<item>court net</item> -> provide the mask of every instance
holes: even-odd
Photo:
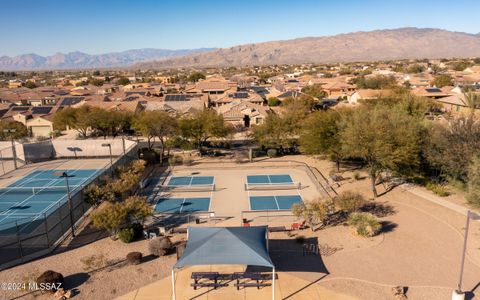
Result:
[[[247,183],[249,182],[245,183],[245,190],[283,190],[296,189],[300,189],[301,187],[301,183],[299,182],[279,183]]]
[[[48,187],[42,186],[44,187],[0,187],[0,196],[6,194],[24,194],[22,195],[29,194],[34,195],[42,193],[42,194],[55,193],[67,193],[67,186],[46,186]],[[80,185],[70,185],[68,188],[70,192],[74,191],[81,187]]]
[[[163,191],[169,191],[188,192],[209,191],[215,191],[215,184],[213,183],[211,184],[205,184],[185,185],[163,185],[162,188]]]

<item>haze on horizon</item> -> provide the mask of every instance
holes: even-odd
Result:
[[[217,0],[195,1],[131,1],[115,0],[95,1],[26,0],[22,1],[5,1],[0,12],[0,27],[7,30],[0,31],[0,55],[13,56],[30,53],[42,55],[79,51],[91,54],[97,54],[143,48],[184,49],[222,47],[276,40],[281,40],[313,36],[321,36],[360,31],[406,27],[436,28],[477,34],[480,29],[480,20],[476,15],[480,8],[480,2],[463,0],[454,2],[426,0],[421,2],[410,0],[389,3],[377,0],[357,1],[349,0],[324,2],[320,3],[306,0],[299,0],[294,3],[283,0],[277,1],[221,1]]]

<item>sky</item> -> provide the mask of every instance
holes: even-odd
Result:
[[[420,0],[288,0],[190,0],[57,0],[0,0],[0,55],[12,56],[30,53],[45,55],[75,51],[96,54],[142,48],[187,49],[207,47],[226,47],[257,42],[289,39],[310,36],[323,36],[349,32],[406,27],[437,28],[472,33],[480,33],[480,1],[476,0]]]

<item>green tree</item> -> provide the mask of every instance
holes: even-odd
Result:
[[[33,82],[29,80],[29,81],[26,82],[24,86],[30,89],[33,89],[37,87],[37,85]]]
[[[281,105],[281,101],[277,98],[275,97],[271,97],[267,99],[268,103],[268,106],[275,107],[275,106],[279,106]]]
[[[419,165],[420,154],[421,126],[418,118],[413,117],[401,111],[391,109],[390,107],[383,105],[379,105],[372,108],[365,107],[356,109],[349,117],[342,120],[343,124],[342,128],[341,137],[342,151],[350,157],[359,158],[365,161],[368,168],[371,181],[371,186],[374,197],[378,197],[376,186],[380,173],[387,170],[402,174],[408,174]]]
[[[6,140],[17,139],[21,139],[27,137],[29,133],[27,127],[23,124],[19,122],[15,121],[0,120],[0,140],[4,141]],[[9,130],[14,130],[14,132],[5,132],[3,131],[8,129]]]
[[[308,154],[320,154],[329,155],[336,163],[338,171],[340,168],[340,163],[343,157],[342,152],[339,133],[340,131],[340,126],[339,122],[341,118],[341,114],[337,111],[330,110],[328,111],[319,111],[312,114],[306,119],[303,128],[299,141],[300,146],[303,151]]]
[[[81,137],[87,137],[88,131],[92,123],[90,116],[92,109],[89,105],[84,105],[77,108],[68,107],[59,111],[55,113],[54,118],[54,126],[57,128],[64,128],[68,127],[73,129],[80,133]]]
[[[130,128],[132,116],[129,112],[115,111],[108,111],[101,108],[91,107],[89,114],[89,124],[91,129],[105,138],[110,135],[110,136],[115,137],[120,133]]]
[[[209,109],[205,109],[200,111],[196,111],[192,116],[181,119],[179,123],[180,132],[183,137],[190,140],[193,140],[199,150],[205,142],[212,138],[224,138],[232,133],[232,128],[226,124],[222,116],[216,113],[216,111]]]
[[[126,212],[127,221],[130,223],[138,223],[143,224],[147,218],[153,214],[153,207],[147,201],[146,197],[138,196],[129,196],[123,203],[123,208]]]
[[[443,74],[436,77],[434,79],[431,83],[431,85],[436,87],[441,88],[447,86],[452,86],[453,84],[453,80],[451,76],[447,74]]]
[[[206,75],[201,72],[193,72],[193,73],[189,75],[187,80],[190,82],[197,82],[201,79],[205,79],[206,77],[204,76]]]
[[[88,84],[91,84],[95,86],[102,86],[104,84],[104,80],[99,79],[95,78],[90,78],[88,82],[90,83]]]
[[[122,203],[105,203],[103,207],[100,207],[97,211],[93,212],[91,217],[92,223],[95,228],[102,229],[109,231],[112,238],[115,238],[123,225],[124,227],[127,217],[127,211],[123,207]]]
[[[422,65],[418,64],[414,64],[409,66],[408,67],[406,71],[411,74],[414,73],[421,73],[425,71],[425,67]]]
[[[360,76],[354,79],[352,82],[356,84],[358,88],[365,89],[385,89],[392,88],[396,86],[396,81],[394,77],[392,76],[377,75],[375,76],[370,76],[368,77],[364,76]]]
[[[468,180],[467,201],[471,204],[477,207],[480,207],[480,156],[476,156],[473,160],[469,168],[468,176]]]
[[[127,85],[131,83],[129,79],[125,77],[121,77],[117,80],[117,84],[122,85]]]
[[[330,213],[333,213],[334,207],[333,203],[324,199],[319,198],[312,201],[308,201],[303,204],[294,204],[292,207],[292,213],[298,218],[303,218],[312,230],[313,232],[317,225],[325,225]]]
[[[319,99],[325,98],[327,96],[327,92],[323,90],[322,85],[320,84],[314,84],[303,88],[301,91],[306,94],[311,96],[312,97]]]
[[[134,116],[133,127],[140,132],[147,138],[149,150],[153,147],[155,142],[155,138],[158,138],[161,146],[161,154],[163,158],[167,140],[175,137],[178,132],[178,123],[176,119],[168,113],[160,110],[154,111],[145,111]]]

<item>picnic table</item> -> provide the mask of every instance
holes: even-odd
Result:
[[[263,278],[261,273],[253,272],[235,272],[232,277],[232,279],[236,280],[236,284],[234,284],[239,291],[240,287],[257,287],[257,289],[261,289],[259,288],[272,285],[269,283],[267,283],[259,282],[263,280]],[[248,279],[245,281],[241,282],[242,279]],[[250,282],[251,280],[257,282]]]
[[[218,280],[220,276],[221,275],[217,272],[192,272],[191,277],[194,281],[195,282],[190,285],[194,288],[195,291],[198,287],[213,287],[215,290],[217,287],[221,287],[228,286],[228,284],[224,283],[219,283]],[[208,281],[199,281],[203,279],[205,279]]]

